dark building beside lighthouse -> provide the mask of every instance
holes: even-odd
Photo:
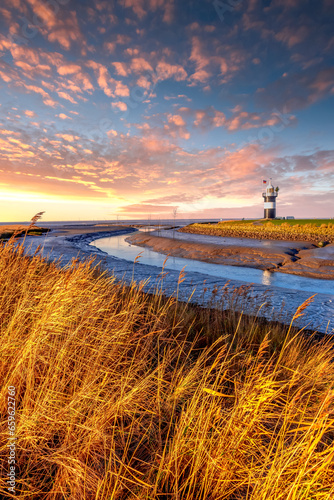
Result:
[[[276,216],[276,199],[278,195],[279,188],[278,187],[274,188],[275,187],[272,185],[271,180],[268,183],[265,179],[263,182],[263,185],[266,186],[266,191],[262,193],[262,195],[264,199],[264,218],[267,219],[274,219]]]

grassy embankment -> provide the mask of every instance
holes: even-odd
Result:
[[[8,241],[12,237],[15,235],[17,237],[26,235],[30,236],[34,235],[39,236],[49,231],[49,229],[36,226],[31,227],[29,226],[22,226],[17,225],[13,226],[0,226],[0,240]]]
[[[202,224],[198,223],[192,224],[179,230],[181,232],[186,232],[198,234],[205,234],[219,236],[264,239],[302,241],[314,242],[320,246],[324,246],[325,244],[334,242],[334,221],[309,219],[297,220],[274,220],[270,221],[266,220],[236,221],[223,221],[216,224]]]
[[[334,453],[334,377],[333,352],[328,342],[310,342],[297,330],[234,313],[232,303],[229,311],[196,308],[161,296],[161,281],[155,295],[143,294],[141,285],[128,287],[93,267],[91,263],[73,262],[64,270],[37,257],[24,257],[22,246],[14,251],[13,242],[0,245],[1,395],[1,430],[0,496],[10,498],[5,486],[8,450],[7,406],[8,386],[16,386],[16,478],[16,499],[165,499],[297,500],[306,499],[329,499],[333,493]],[[243,299],[244,288],[235,293],[234,300]],[[295,318],[303,314],[304,304],[297,310]]]

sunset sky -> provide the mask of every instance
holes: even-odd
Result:
[[[115,0],[111,1],[41,0],[2,0],[0,6],[1,31],[0,40],[0,168],[1,172],[0,193],[1,221],[28,221],[36,212],[45,211],[44,220],[90,220],[148,218],[171,218],[175,208],[179,218],[263,217],[262,180],[272,177],[274,185],[280,185],[277,215],[301,217],[334,217],[334,147],[333,143],[334,67],[333,0],[228,0],[167,0]]]

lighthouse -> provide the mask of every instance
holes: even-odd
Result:
[[[274,219],[276,216],[276,199],[278,195],[279,187],[274,188],[270,178],[270,181],[263,180],[263,185],[266,189],[266,191],[262,193],[262,195],[264,199],[264,218],[267,219]]]

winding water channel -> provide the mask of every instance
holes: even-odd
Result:
[[[323,332],[333,333],[334,323],[334,281],[309,278],[276,272],[263,271],[251,268],[212,264],[184,258],[174,257],[168,257],[164,269],[178,272],[185,268],[187,284],[196,285],[198,294],[204,281],[221,286],[228,280],[232,286],[248,285],[252,284],[252,296],[259,307],[263,302],[264,296],[268,302],[267,307],[263,309],[261,314],[268,317],[277,316],[284,303],[284,315],[279,317],[283,321],[288,322],[296,309],[302,302],[312,295],[317,294],[313,302],[309,307],[303,319],[303,324]],[[140,255],[138,262],[145,266],[145,273],[147,278],[151,277],[152,268],[160,271],[167,256],[148,249],[132,245],[125,241],[128,235],[100,238],[89,244],[96,247],[111,256],[133,263],[136,257]],[[160,236],[171,236],[170,231],[160,231]],[[177,238],[184,239],[184,234],[174,233]]]

